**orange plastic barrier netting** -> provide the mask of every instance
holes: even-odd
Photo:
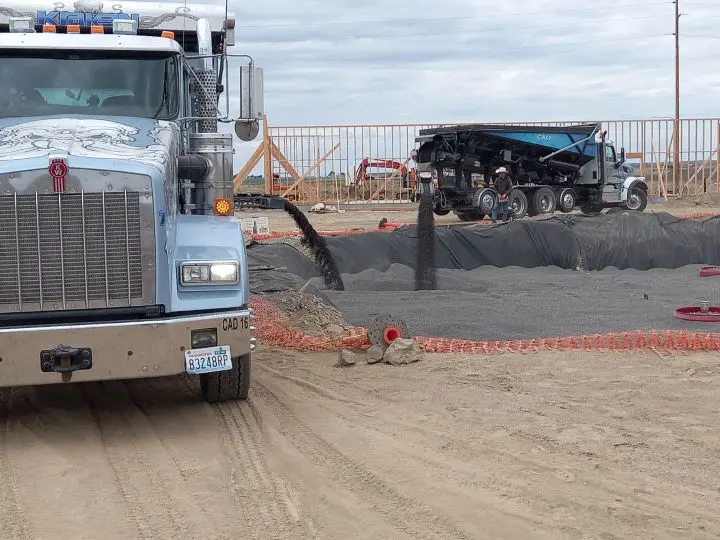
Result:
[[[480,341],[425,337],[413,337],[424,351],[430,353],[478,353],[485,354],[520,353],[524,354],[541,351],[637,351],[648,350],[657,352],[684,351],[720,351],[720,334],[679,331],[643,331],[588,335],[574,337],[505,341]],[[283,348],[301,351],[338,351],[342,349],[362,350],[368,348],[371,344],[367,336],[367,329],[359,327],[350,329],[343,335],[333,338],[325,336],[310,336],[292,328],[288,317],[283,314],[268,300],[253,295],[250,303],[257,317],[255,335],[263,342]]]
[[[356,228],[343,230],[317,231],[320,236],[347,236],[372,232],[391,232],[403,226],[410,225],[410,223],[404,223],[388,222],[382,227],[376,228],[362,229]],[[301,237],[302,233],[298,231],[284,231],[280,232],[267,234],[256,234],[248,235],[251,239],[256,241],[276,239]],[[693,220],[720,217],[720,213],[704,212],[694,212],[696,213],[679,214],[675,216],[681,219],[689,219]],[[443,224],[443,226],[460,226],[472,224],[489,224],[492,222],[488,218],[473,222],[461,222],[449,224]]]

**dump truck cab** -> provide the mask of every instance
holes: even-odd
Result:
[[[154,377],[187,373],[200,376],[203,397],[210,402],[247,396],[251,352],[255,346],[243,233],[233,210],[233,135],[218,128],[234,124],[236,134],[245,141],[256,137],[262,112],[262,71],[246,56],[227,52],[234,43],[234,17],[222,8],[206,5],[129,2],[115,3],[107,14],[99,2],[80,0],[67,12],[60,3],[30,7],[24,2],[0,10],[0,236],[0,385],[8,386]],[[230,92],[242,97],[238,103],[229,98]],[[232,65],[241,56],[248,65]]]

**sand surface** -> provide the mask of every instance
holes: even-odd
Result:
[[[566,354],[484,357],[430,355],[410,367],[359,364],[348,369],[334,367],[336,354],[308,354],[266,350],[256,355],[250,400],[213,407],[199,401],[195,385],[186,377],[134,382],[17,389],[1,391],[0,474],[0,523],[3,539],[120,539],[355,538],[359,539],[542,538],[716,538],[720,533],[720,477],[718,412],[720,400],[720,362],[716,355],[702,354],[663,358],[653,355]]]

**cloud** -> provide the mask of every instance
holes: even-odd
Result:
[[[674,108],[674,9],[673,3],[632,0],[585,4],[567,0],[507,0],[498,3],[492,0],[366,0],[362,3],[348,0],[278,0],[264,4],[229,0],[229,6],[236,16],[236,52],[250,54],[265,71],[265,106],[271,125],[451,122],[464,121],[510,121],[651,118],[672,116]],[[707,2],[692,2],[682,6],[681,31],[683,115],[688,116],[714,116],[714,97],[720,85],[720,77],[712,68],[719,35],[720,7]],[[251,153],[257,143],[239,144],[238,160]],[[237,65],[229,73],[237,81]]]

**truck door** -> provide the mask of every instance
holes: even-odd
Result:
[[[621,180],[619,171],[615,166],[618,160],[616,151],[613,144],[604,144],[605,149],[604,153],[605,157],[603,165],[605,172],[605,181],[609,184],[618,184]]]

